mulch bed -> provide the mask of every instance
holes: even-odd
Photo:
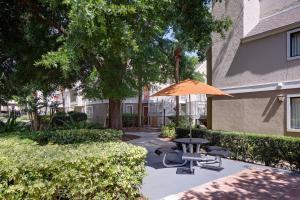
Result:
[[[128,141],[140,138],[140,136],[129,134],[124,134],[123,136],[122,134],[121,140],[124,141]]]
[[[124,127],[122,130],[125,132],[160,132],[160,128],[146,127]]]

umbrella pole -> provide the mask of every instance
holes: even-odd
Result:
[[[191,103],[191,96],[189,93],[189,135],[191,139],[192,135],[192,123],[191,108],[192,104]]]

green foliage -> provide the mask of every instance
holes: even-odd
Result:
[[[204,75],[205,77],[205,75],[195,71],[197,66],[199,63],[198,58],[194,56],[188,56],[186,55],[182,57],[179,68],[179,74],[180,80],[184,80],[188,79],[197,80],[203,82],[205,81]]]
[[[137,114],[125,113],[122,114],[122,118],[123,126],[126,127],[133,127],[137,126],[138,118]]]
[[[105,142],[110,141],[119,140],[123,133],[120,131],[109,129],[105,129],[101,130],[97,129],[75,129],[73,130],[63,130],[47,131],[31,132],[24,134],[19,134],[20,139],[21,138],[30,138],[30,139],[35,141],[39,144],[45,145],[46,144],[70,144],[86,142]]]
[[[51,123],[53,128],[59,128],[64,129],[69,128],[67,129],[76,128],[86,128],[87,124],[86,123],[87,117],[86,113],[76,112],[77,111],[72,111],[67,113],[61,112],[55,113],[53,117],[52,118]]]
[[[51,121],[52,126],[57,127],[63,127],[65,125],[70,122],[70,117],[66,114],[68,113],[62,112],[58,112],[54,114]]]
[[[17,121],[17,117],[15,113],[13,112],[11,112],[6,121],[7,122],[4,122],[0,121],[0,133],[6,132],[23,131],[28,131],[30,128],[30,124],[27,123],[22,121]]]
[[[0,103],[10,100],[15,96],[20,97],[23,101],[34,92],[38,90],[47,95],[52,91],[58,88],[59,85],[65,85],[70,86],[74,80],[67,79],[71,76],[65,76],[61,68],[50,68],[38,67],[34,65],[37,60],[41,59],[42,55],[50,51],[56,50],[61,43],[57,40],[63,33],[62,29],[66,24],[68,20],[66,14],[67,7],[61,3],[57,2],[56,6],[52,5],[53,1],[22,1],[12,0],[1,3],[0,17],[2,21],[0,25],[0,88],[1,92],[0,99]]]
[[[25,138],[24,134],[17,133],[13,134],[8,134],[0,137],[0,189],[0,199],[105,199],[109,200],[120,199],[136,199],[139,195],[139,191],[145,172],[144,165],[146,153],[145,149],[121,142],[108,142],[104,143],[94,142],[64,145],[50,144],[42,146],[37,144],[36,142],[42,133],[37,133]],[[98,131],[98,135],[105,134],[103,131]],[[106,141],[110,140],[110,138],[103,140]],[[65,135],[60,132],[60,136]]]
[[[181,127],[188,127],[189,125],[189,120],[187,116],[179,116],[178,126]],[[175,124],[176,118],[176,116],[171,116],[167,117],[173,122],[171,123]]]
[[[73,121],[78,122],[86,121],[87,120],[87,116],[86,113],[78,112],[74,111],[70,111],[69,113],[68,111],[68,114]]]
[[[289,169],[296,170],[300,170],[300,138],[296,138],[283,136],[274,136],[258,134],[248,133],[241,133],[220,131],[216,131],[204,129],[192,129],[192,137],[207,138],[212,144],[221,146],[231,151],[232,153],[232,158],[244,161],[264,164],[268,166],[274,166],[279,167],[283,166],[288,163],[289,165]],[[177,128],[176,131],[176,137],[180,138],[183,137],[188,137],[189,133],[189,129]]]
[[[175,132],[176,127],[174,123],[170,123],[172,124],[169,124],[165,126],[164,125],[161,129],[161,135],[159,136],[163,137],[170,138],[175,138],[176,136],[176,130]]]

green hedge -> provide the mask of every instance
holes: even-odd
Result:
[[[36,142],[44,134],[40,132],[35,134],[28,134],[27,137],[19,133],[1,135],[0,140],[0,199],[109,199],[136,199],[139,195],[139,191],[145,172],[144,165],[146,153],[145,149],[118,141],[110,142],[89,142],[89,139],[99,141],[107,141],[112,138],[117,139],[119,136],[119,132],[97,130],[98,134],[102,137],[95,136],[96,132],[89,133],[82,130],[79,132],[73,133],[64,131],[61,133],[53,132],[53,137],[49,136],[50,132],[45,133],[44,138],[50,138],[48,144],[44,145],[40,145]],[[82,135],[87,133],[86,141],[82,143],[68,144],[63,145],[55,144],[57,140],[65,137],[69,138],[74,135],[76,141],[84,141],[77,135]],[[104,139],[104,135],[109,136],[109,139]]]
[[[136,114],[127,113],[123,113],[122,116],[122,120],[124,128],[125,127],[136,127],[138,122],[138,115]]]
[[[279,167],[287,167],[292,170],[300,170],[300,138],[289,137],[283,136],[274,136],[258,134],[248,133],[240,133],[232,132],[216,131],[204,129],[192,129],[192,137],[206,138],[214,145],[218,145],[226,148],[232,152],[232,158],[235,159],[250,162],[263,164],[268,166]],[[181,128],[176,128],[176,138],[189,137],[189,129]]]
[[[87,114],[85,113],[73,111],[69,111],[71,112],[68,112],[68,114],[72,120],[76,121],[74,122],[79,122],[86,121],[87,119]]]
[[[69,144],[87,142],[104,142],[116,140],[120,139],[124,132],[110,129],[105,129],[101,130],[97,129],[74,129],[72,130],[57,130],[53,131],[37,132],[29,132],[26,134],[21,134],[20,137],[26,137],[31,139],[39,143],[40,144],[46,144],[50,143],[55,144]]]
[[[69,124],[75,123],[84,122],[87,120],[87,116],[86,113],[84,113],[73,111],[71,111],[67,113],[63,112],[61,112],[55,113],[53,117],[52,118],[52,126],[59,127],[63,127]]]

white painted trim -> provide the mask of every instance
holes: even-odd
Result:
[[[288,94],[287,97],[287,114],[286,112],[287,116],[286,119],[287,119],[286,123],[287,127],[287,131],[290,132],[300,132],[300,129],[297,129],[291,128],[291,108],[290,99],[294,97],[299,97],[300,99],[300,94]]]
[[[241,86],[233,87],[229,87],[219,88],[222,90],[227,93],[231,94],[246,93],[254,92],[269,91],[285,89],[291,89],[300,88],[300,80],[293,80],[295,81],[278,82],[274,82],[262,84],[250,85]]]
[[[296,56],[292,57],[289,55],[291,55],[290,48],[290,38],[291,40],[290,36],[291,34],[296,32],[300,32],[300,28],[298,28],[287,32],[287,59],[288,61],[291,60],[299,59],[300,57],[300,56]]]
[[[125,108],[125,113],[128,113],[133,114],[134,113],[133,110],[133,105],[126,105]],[[131,112],[127,112],[127,108],[128,108],[131,107]]]
[[[89,105],[85,107],[86,112],[88,119],[93,119],[94,111],[93,106],[91,105]],[[88,114],[87,110],[89,109],[90,108],[92,109],[89,111],[92,111]]]
[[[258,33],[253,35],[247,36],[241,39],[241,42],[244,43],[250,42],[253,41],[267,37],[273,35],[285,32],[295,28],[298,28],[300,26],[300,22],[296,22],[285,26],[273,29],[265,31],[266,32]]]

